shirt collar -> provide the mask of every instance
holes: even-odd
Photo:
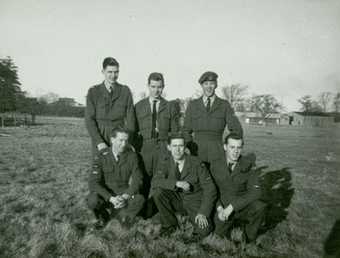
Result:
[[[160,98],[155,98],[149,97],[149,100],[150,104],[153,104],[153,101],[156,101],[158,103],[160,100]]]
[[[107,84],[105,80],[103,83],[108,91],[110,92],[112,87],[113,89],[115,86],[115,84],[111,85]]]
[[[214,93],[211,97],[210,95],[210,99],[211,103],[215,100],[216,96]],[[206,103],[208,98],[207,96],[203,95],[203,102]]]

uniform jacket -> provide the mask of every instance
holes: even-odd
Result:
[[[161,97],[157,114],[157,119],[158,139],[163,140],[167,140],[169,132],[177,132],[179,129],[179,108],[174,101],[168,101]],[[147,140],[151,138],[152,124],[152,112],[149,100],[149,98],[145,98],[138,102],[135,106],[137,122],[137,130],[144,140]]]
[[[132,195],[139,193],[142,185],[142,174],[138,166],[137,155],[132,151],[127,151],[121,154],[118,163],[115,159],[111,150],[108,147],[108,151],[101,154],[95,161],[93,165],[93,170],[90,176],[89,185],[90,191],[98,193],[101,196],[106,200],[113,196],[120,194],[125,193]]]
[[[106,125],[113,128],[117,126],[124,126],[133,133],[135,130],[135,116],[132,96],[130,90],[127,86],[116,83],[113,93],[112,99],[103,82],[90,88],[87,95],[87,103],[85,111],[85,119],[87,128],[92,139],[96,145],[102,142],[107,142],[103,138],[98,127],[101,125]]]
[[[241,125],[238,119],[235,115],[233,110],[228,101],[222,99],[216,96],[214,101],[209,112],[208,113],[204,105],[202,97],[189,102],[185,115],[184,124],[184,131],[186,135],[186,140],[191,142],[192,138],[191,136],[194,132],[194,139],[199,141],[200,140],[211,140],[222,141],[222,136],[224,131],[227,125],[230,132],[234,132],[242,135],[243,133]]]
[[[180,180],[183,181],[187,181],[191,186],[191,190],[188,192],[180,192],[183,199],[184,207],[192,205],[195,203],[200,202],[200,208],[197,212],[209,217],[214,206],[217,195],[216,188],[210,175],[206,168],[197,157],[186,155],[185,157],[185,161]],[[178,180],[176,179],[175,172],[176,167],[173,159],[170,155],[165,158],[162,161],[159,165],[152,180],[152,187],[155,188],[159,187],[164,189],[175,190],[177,189],[175,185]]]
[[[261,197],[261,189],[259,181],[259,176],[254,168],[255,164],[255,155],[241,156],[238,161],[235,165],[231,175],[227,167],[227,162],[225,157],[214,161],[211,164],[211,172],[214,180],[217,186],[219,192],[219,196],[218,205],[223,205],[221,206],[226,207],[230,204],[232,205],[235,211],[241,210],[254,201]]]

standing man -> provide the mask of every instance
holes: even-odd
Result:
[[[166,157],[159,165],[152,180],[152,187],[154,199],[159,212],[162,226],[161,235],[168,235],[178,227],[178,223],[175,214],[177,212],[186,212],[194,226],[194,234],[198,237],[203,237],[209,234],[212,229],[212,223],[210,218],[211,212],[214,206],[217,195],[216,189],[212,179],[204,164],[196,157],[185,154],[185,143],[184,136],[180,134],[170,136],[168,148],[171,153],[171,156]]]
[[[255,155],[241,156],[241,152],[243,147],[243,138],[237,134],[231,133],[225,139],[224,143],[225,157],[213,161],[211,165],[211,171],[220,195],[217,204],[217,212],[214,220],[216,225],[215,232],[221,236],[226,236],[229,230],[234,223],[236,219],[241,221],[245,227],[246,240],[250,242],[256,239],[259,227],[260,227],[265,214],[264,212],[266,206],[264,202],[260,201],[261,193],[261,188],[258,176],[254,168],[255,164]]]
[[[117,215],[121,222],[127,224],[131,223],[142,208],[144,203],[144,197],[139,193],[142,185],[142,174],[138,165],[137,155],[132,150],[126,149],[129,135],[127,130],[119,127],[111,130],[111,144],[112,148],[100,153],[93,166],[93,170],[90,176],[89,183],[90,193],[87,199],[89,208],[94,212],[96,218],[95,227],[102,228],[108,221],[110,217]]]
[[[202,161],[206,163],[209,169],[211,161],[218,156],[223,155],[222,139],[225,128],[228,127],[229,131],[242,135],[243,133],[241,125],[228,101],[221,99],[215,95],[215,90],[217,87],[218,74],[209,71],[202,74],[199,81],[203,91],[203,97],[190,101],[185,114],[184,129],[188,143],[188,148],[193,155],[197,155]]]
[[[141,148],[141,154],[143,158],[145,169],[149,177],[152,177],[154,171],[159,157],[167,153],[167,140],[170,132],[171,133],[179,131],[179,108],[176,102],[169,102],[161,96],[164,88],[164,76],[160,73],[154,72],[149,75],[148,80],[148,86],[149,96],[138,102],[135,106],[138,130],[139,137]]]
[[[119,73],[119,64],[113,57],[108,57],[104,59],[102,66],[103,68],[102,72],[104,76],[104,80],[103,83],[96,85],[90,88],[87,95],[87,103],[85,111],[85,118],[86,126],[91,137],[92,143],[92,153],[94,158],[100,151],[102,151],[110,145],[110,137],[112,129],[118,126],[123,126],[128,129],[132,134],[135,130],[135,116],[132,97],[130,90],[127,86],[118,83],[117,81]]]

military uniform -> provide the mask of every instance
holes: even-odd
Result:
[[[234,222],[234,218],[245,222],[245,226],[246,234],[249,240],[255,240],[259,228],[264,217],[265,203],[259,200],[261,196],[261,188],[259,180],[259,176],[254,168],[255,162],[255,155],[249,155],[247,156],[241,156],[231,172],[228,168],[226,158],[219,159],[212,162],[211,167],[212,176],[217,186],[219,193],[219,199],[217,203],[217,208],[220,204],[225,209],[230,203],[233,207],[234,211],[230,218],[226,222],[220,221],[215,215],[215,232],[220,235],[225,235]]]
[[[131,151],[127,151],[121,154],[118,161],[114,158],[112,151],[108,149],[108,151],[101,154],[95,159],[92,172],[89,179],[89,183],[90,193],[87,199],[89,208],[93,210],[96,216],[106,212],[105,207],[114,207],[109,202],[110,197],[126,193],[130,195],[127,206],[119,210],[119,215],[122,217],[134,218],[142,208],[144,203],[144,197],[139,194],[142,184],[142,174],[139,168],[136,154]]]
[[[103,142],[110,146],[110,138],[112,129],[118,126],[122,126],[124,127],[133,133],[135,130],[135,114],[131,92],[127,86],[116,83],[111,95],[103,82],[90,88],[87,95],[87,103],[85,111],[85,119],[86,125],[92,140],[92,147],[93,155],[97,155],[97,145]]]
[[[185,158],[184,166],[180,174],[180,178],[176,178],[176,166],[173,158],[169,155],[168,157],[163,159],[156,171],[152,181],[152,187],[154,199],[160,214],[162,226],[167,228],[172,227],[176,227],[178,224],[175,214],[176,211],[187,213],[195,227],[195,232],[203,236],[207,235],[212,230],[210,217],[217,194],[216,189],[211,177],[204,164],[199,161],[197,157],[187,155]],[[198,213],[205,215],[209,222],[209,227],[201,230],[194,221],[195,218]],[[189,193],[181,191],[176,186],[176,181],[186,181],[191,185]]]
[[[159,156],[167,155],[167,144],[168,134],[179,130],[179,108],[176,104],[178,103],[168,101],[163,98],[160,98],[159,103],[157,114],[157,129],[156,134],[152,135],[152,113],[149,98],[145,98],[137,103],[135,106],[138,132],[139,136],[138,138],[140,142],[140,151],[143,158],[145,169],[149,176],[152,176],[154,170],[156,166],[157,162]]]
[[[184,130],[186,137],[186,141],[189,143],[188,146],[193,155],[197,155],[203,161],[209,164],[217,157],[222,156],[224,152],[223,150],[222,139],[225,128],[228,127],[229,131],[242,135],[243,134],[241,125],[228,101],[227,101],[215,96],[215,99],[209,111],[208,112],[204,105],[202,96],[201,98],[190,101],[185,114],[184,125]],[[193,146],[197,146],[197,151]]]

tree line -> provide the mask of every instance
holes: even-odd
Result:
[[[0,118],[3,125],[5,115],[16,113],[30,115],[31,119],[30,123],[34,124],[36,115],[63,116],[80,117],[84,117],[85,107],[77,105],[73,98],[60,98],[56,93],[48,93],[37,98],[29,97],[27,92],[23,91],[18,76],[18,68],[10,57],[0,59]],[[249,96],[249,87],[245,85],[237,84],[226,85],[221,87],[222,97],[228,100],[236,112],[255,112],[265,119],[270,114],[283,112],[286,108],[272,94],[256,94]],[[327,92],[321,92],[317,98],[313,99],[311,95],[306,95],[296,100],[302,105],[300,111],[307,114],[333,112],[340,113],[340,92],[335,93]],[[191,98],[181,99],[177,99],[182,111],[185,109],[190,99],[197,97],[201,94],[197,92]],[[144,92],[141,94],[145,97],[148,95]]]

